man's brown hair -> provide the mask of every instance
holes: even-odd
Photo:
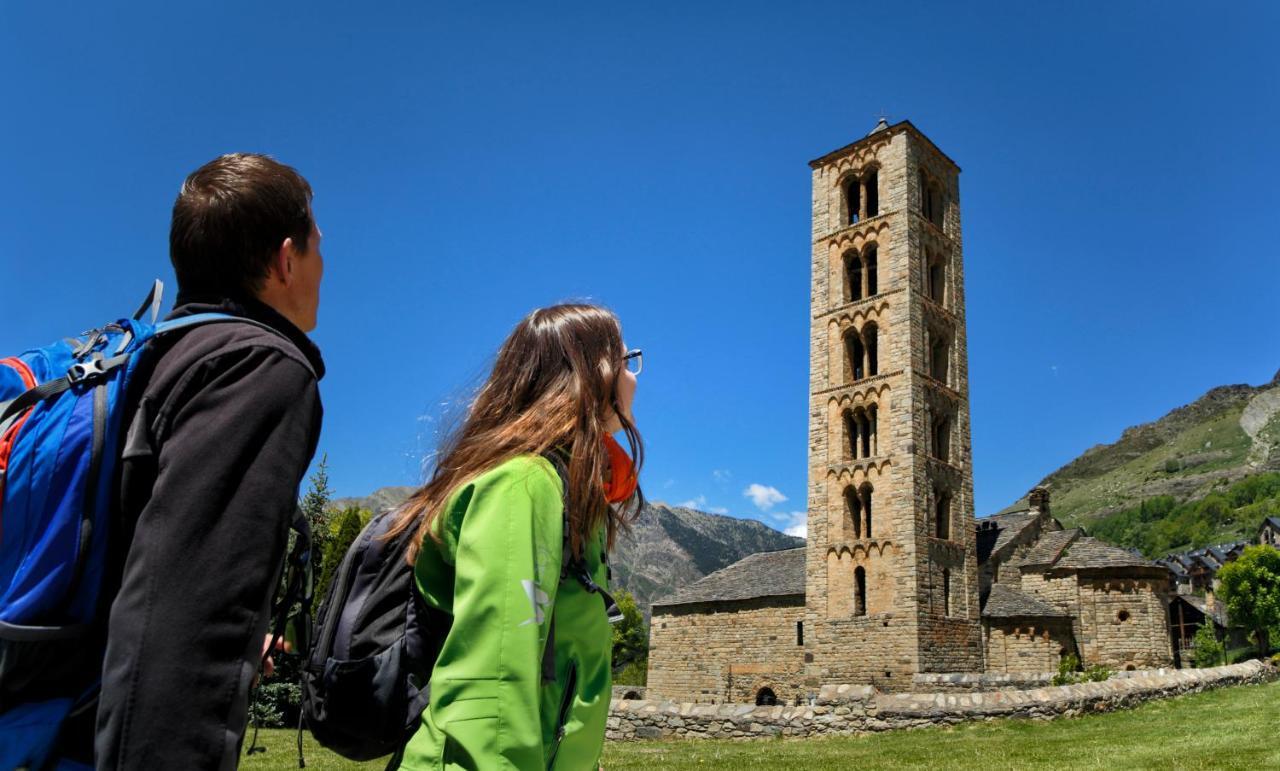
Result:
[[[313,223],[310,210],[311,186],[296,170],[265,155],[249,153],[231,153],[216,158],[186,177],[173,207],[170,235],[170,257],[178,280],[180,293],[243,297],[255,295],[267,277],[272,258],[285,238],[291,238],[298,251],[306,251]]]

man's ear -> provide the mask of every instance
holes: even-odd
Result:
[[[293,261],[296,251],[291,238],[286,238],[272,258],[268,278],[278,280],[280,284],[287,287],[293,283]]]

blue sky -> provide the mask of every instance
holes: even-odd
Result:
[[[601,301],[621,314],[629,343],[647,351],[636,410],[650,455],[643,481],[651,497],[788,526],[805,501],[810,190],[809,160],[866,134],[880,111],[913,122],[960,164],[977,511],[998,509],[1078,453],[1225,383],[1264,383],[1280,366],[1277,313],[1280,85],[1273,38],[1280,16],[1273,4],[1110,3],[464,4],[133,4],[126,10],[56,2],[0,4],[0,350],[12,353],[128,312],[154,276],[172,280],[166,252],[169,208],[183,176],[218,153],[243,149],[270,153],[300,169],[312,181],[327,263],[318,340],[329,364],[323,441],[336,491],[347,496],[418,480],[423,456],[482,375],[505,332],[529,309],[572,297]]]

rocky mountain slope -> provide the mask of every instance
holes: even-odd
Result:
[[[706,513],[687,508],[670,506],[660,502],[649,502],[629,533],[620,537],[612,556],[614,582],[631,592],[646,615],[651,602],[753,553],[792,548],[803,545],[803,539],[786,535],[756,521]],[[387,487],[378,490],[368,497],[336,499],[334,505],[340,507],[354,506],[378,512],[402,503],[414,489],[409,487]]]
[[[1198,500],[1255,475],[1280,469],[1280,371],[1271,382],[1260,386],[1232,385],[1214,388],[1192,403],[1173,410],[1160,419],[1126,429],[1115,443],[1095,446],[1041,481],[1051,492],[1053,513],[1068,526],[1089,526],[1150,499],[1167,496],[1178,502]],[[1258,524],[1241,523],[1241,528]]]

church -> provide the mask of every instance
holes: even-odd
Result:
[[[675,701],[769,703],[800,700],[823,684],[869,684],[886,691],[909,690],[918,674],[989,672],[1031,674],[1053,671],[1067,655],[1119,670],[1171,665],[1167,610],[1173,592],[1167,569],[1062,526],[1051,514],[1048,491],[1038,488],[1013,507],[978,522],[974,514],[958,165],[907,120],[891,125],[882,119],[869,135],[812,161],[812,254],[807,542],[803,548],[752,555],[652,604],[648,697]]]

